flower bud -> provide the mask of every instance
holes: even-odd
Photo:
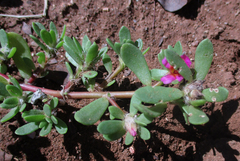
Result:
[[[125,125],[125,129],[133,136],[136,136],[137,132],[137,125],[135,121],[136,115],[134,116],[130,116],[132,115],[128,113],[128,114],[125,115],[124,121]]]

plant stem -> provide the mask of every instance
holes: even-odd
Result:
[[[123,111],[120,107],[112,98],[107,96],[106,98],[107,98],[110,103],[114,106],[118,108],[122,111]]]

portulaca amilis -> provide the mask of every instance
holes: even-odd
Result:
[[[179,74],[178,70],[175,70],[174,67],[169,64],[166,58],[166,57],[162,60],[162,64],[170,71],[166,74],[168,75],[163,76],[161,79],[161,81],[165,84],[169,84],[175,80],[178,80],[179,82],[183,80],[183,77]],[[191,64],[192,64],[189,58],[189,57],[184,54],[182,55],[181,56],[181,57],[189,68],[190,68]]]

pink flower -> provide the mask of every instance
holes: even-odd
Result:
[[[179,73],[179,72],[172,67],[168,62],[166,58],[166,56],[162,61],[163,65],[167,68],[169,69],[169,73],[161,78],[161,81],[165,84],[169,84],[175,80],[178,80],[179,82],[183,80],[183,78]],[[181,54],[181,57],[185,62],[190,69],[191,64],[192,64],[189,58],[188,56],[187,58],[187,56],[183,54],[182,56]]]

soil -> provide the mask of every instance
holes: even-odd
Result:
[[[66,105],[58,109],[58,116],[68,123],[69,129],[68,134],[60,135],[54,129],[45,137],[36,136],[32,138],[28,136],[18,136],[13,133],[23,123],[19,115],[7,122],[0,124],[0,160],[26,160],[45,161],[58,160],[131,160],[161,160],[168,161],[172,160],[207,161],[221,161],[226,160],[231,161],[240,160],[240,108],[239,104],[240,100],[240,27],[240,0],[193,0],[179,11],[172,13],[165,11],[157,1],[131,0],[126,1],[120,0],[100,0],[96,1],[90,0],[50,0],[46,18],[29,18],[21,19],[6,17],[0,17],[0,27],[6,31],[19,33],[24,37],[31,47],[31,52],[35,53],[40,50],[26,33],[22,29],[24,23],[31,26],[32,22],[39,22],[48,27],[50,20],[55,23],[59,31],[62,31],[63,24],[67,26],[66,36],[75,36],[80,42],[86,33],[91,41],[95,41],[100,47],[107,46],[106,38],[110,38],[113,42],[118,41],[118,32],[123,25],[130,29],[133,41],[141,37],[144,43],[144,48],[151,47],[145,57],[150,68],[160,68],[157,56],[161,49],[165,49],[169,45],[174,45],[177,41],[181,41],[183,49],[193,62],[196,48],[199,42],[206,38],[212,41],[214,48],[214,57],[209,73],[206,78],[205,87],[212,87],[223,86],[229,90],[229,96],[226,101],[219,103],[207,103],[202,107],[211,120],[203,126],[186,125],[178,107],[170,106],[162,116],[157,118],[146,127],[151,131],[151,139],[146,141],[136,138],[131,146],[124,145],[124,138],[111,142],[106,141],[96,130],[96,125],[90,126],[84,126],[76,122],[73,118],[73,113],[93,100],[68,100]],[[44,6],[44,0],[0,0],[0,13],[15,15],[41,14]],[[127,69],[117,77],[113,90],[136,90],[140,84],[133,73]],[[65,60],[63,49],[61,49],[52,65],[52,70],[60,72]],[[56,89],[60,89],[61,80],[58,87],[52,78],[48,78],[45,84],[38,80],[37,85]],[[110,49],[108,53],[114,63],[114,69],[118,64],[116,54]],[[127,109],[130,99],[116,100],[120,106]],[[6,114],[6,110],[0,109],[0,119]],[[97,70],[105,74],[101,62]]]

